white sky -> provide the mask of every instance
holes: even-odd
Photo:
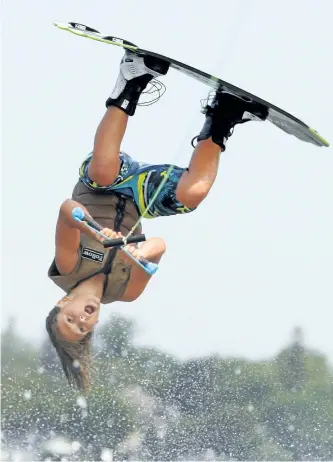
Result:
[[[45,337],[44,318],[62,293],[47,277],[47,270],[54,253],[54,229],[60,203],[70,195],[77,178],[79,165],[91,148],[96,127],[104,112],[104,104],[116,80],[122,50],[59,31],[52,24],[53,20],[80,22],[202,69],[244,88],[296,115],[333,143],[333,96],[332,22],[333,6],[331,0],[312,1],[220,0],[147,1],[127,0],[123,2],[80,0],[41,1],[5,0],[3,4],[3,126],[2,173],[3,195],[2,318],[4,324],[10,314],[17,316],[19,331],[30,339],[40,340]],[[140,328],[140,341],[184,357],[214,352],[258,358],[274,355],[288,340],[294,325],[303,326],[307,344],[324,352],[333,360],[332,324],[333,318],[333,246],[332,183],[333,157],[332,148],[319,148],[299,141],[267,123],[251,123],[236,128],[221,161],[219,175],[211,195],[194,214],[144,222],[147,236],[160,235],[166,239],[168,250],[160,269],[143,296],[132,304],[118,304],[102,307],[102,321],[115,311],[135,318]],[[163,80],[168,91],[156,105],[140,108],[131,120],[122,148],[139,160],[150,162],[174,162],[185,167],[191,154],[190,139],[199,132],[204,121],[199,100],[207,95],[208,87],[171,70]]]

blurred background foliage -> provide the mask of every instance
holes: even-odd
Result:
[[[17,334],[14,319],[9,322],[1,337],[2,385],[1,410],[2,440],[2,460],[28,460],[266,460],[333,460],[333,370],[324,355],[305,347],[301,328],[295,328],[289,344],[273,358],[254,362],[243,358],[225,358],[215,355],[182,361],[154,348],[135,346],[136,327],[132,320],[113,314],[109,320],[99,327],[94,336],[94,354],[95,368],[93,389],[85,396],[70,390],[62,374],[58,360],[47,338],[40,346],[32,345]]]

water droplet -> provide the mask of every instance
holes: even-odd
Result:
[[[113,460],[113,454],[111,450],[107,448],[103,448],[102,452],[101,453],[101,460],[104,462],[112,462]]]
[[[25,400],[26,399],[27,401],[30,400],[32,395],[30,390],[25,390],[23,394]]]
[[[121,351],[121,356],[123,357],[127,357],[128,353],[128,351],[129,350],[125,349]]]
[[[107,425],[108,427],[112,427],[113,423],[113,419],[108,419],[107,421]]]
[[[77,405],[83,409],[86,409],[87,407],[87,402],[85,397],[83,396],[78,396],[76,401]]]
[[[72,444],[72,448],[74,452],[78,451],[80,449],[81,445],[79,442],[75,441],[73,441]]]

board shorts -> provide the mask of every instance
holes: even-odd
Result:
[[[107,186],[101,186],[91,180],[88,174],[88,169],[92,156],[91,152],[82,164],[79,171],[80,179],[89,189],[101,193],[119,193],[133,199],[141,217],[145,213],[145,218],[153,218],[161,216],[166,216],[189,213],[195,210],[195,208],[188,208],[178,201],[176,195],[176,189],[179,181],[183,173],[186,169],[168,164],[153,165],[135,161],[134,159],[124,152],[120,152],[120,171],[115,181],[111,184]],[[172,168],[171,172],[149,209],[146,213],[147,206],[153,198],[170,167]]]

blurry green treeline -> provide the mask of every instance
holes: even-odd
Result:
[[[107,322],[98,328],[94,336],[94,387],[85,398],[69,389],[48,339],[39,348],[29,343],[18,335],[12,321],[2,333],[1,343],[2,365],[2,390],[1,407],[2,445],[32,452],[35,460],[62,460],[56,450],[47,449],[47,443],[60,436],[72,442],[70,460],[112,460],[162,460],[333,460],[333,370],[323,355],[308,349],[303,345],[301,329],[295,329],[289,344],[274,359],[255,361],[214,355],[181,361],[157,349],[135,346],[135,324],[129,319],[114,315]]]

